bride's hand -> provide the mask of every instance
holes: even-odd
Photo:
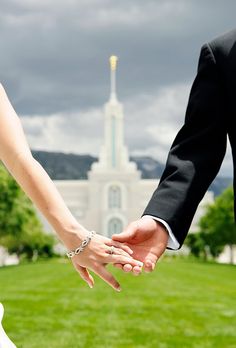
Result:
[[[119,291],[121,290],[120,285],[114,277],[106,268],[107,264],[116,264],[118,263],[123,265],[128,264],[134,267],[137,266],[142,267],[142,263],[140,261],[132,259],[132,250],[127,246],[119,242],[112,241],[110,239],[96,233],[92,238],[89,243],[80,254],[76,255],[71,258],[73,265],[80,275],[82,279],[86,281],[90,287],[94,287],[94,280],[92,276],[88,270],[91,270],[116,290]],[[81,234],[74,234],[72,238],[70,238],[70,243],[64,243],[68,246],[70,250],[74,250],[80,245],[82,240],[89,234],[89,231],[83,231],[83,237],[81,240]],[[111,243],[113,246],[113,252],[111,255]]]

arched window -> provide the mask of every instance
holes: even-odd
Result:
[[[121,208],[121,190],[119,186],[114,185],[110,187],[108,193],[108,205],[110,209],[115,208]]]
[[[121,233],[123,229],[123,225],[122,221],[118,218],[113,218],[109,220],[108,225],[108,236],[110,237],[114,234]]]

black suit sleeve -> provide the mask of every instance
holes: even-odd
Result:
[[[207,44],[202,47],[198,67],[198,71],[191,90],[185,118],[185,122],[175,139],[169,153],[166,166],[158,186],[145,210],[143,215],[151,215],[163,219],[168,223],[181,246],[187,234],[197,207],[219,170],[225,154],[227,134],[226,129],[226,110],[224,110],[226,103],[222,86],[222,82],[214,56],[210,46]]]

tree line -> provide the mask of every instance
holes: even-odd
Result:
[[[190,248],[190,252],[195,256],[206,260],[210,258],[215,258],[219,256],[226,246],[229,246],[230,250],[230,262],[234,263],[234,256],[233,249],[236,244],[236,226],[234,216],[234,195],[233,188],[229,187],[219,196],[215,199],[214,203],[207,206],[205,214],[199,221],[199,233],[190,233],[186,240],[186,245]]]
[[[32,203],[14,179],[8,172],[2,163],[0,163],[0,245],[6,248],[10,254],[15,253],[21,259],[25,258],[29,260],[37,259],[39,257],[51,257],[54,253],[53,249],[55,242],[54,237],[44,232],[43,227],[38,217],[35,209]]]

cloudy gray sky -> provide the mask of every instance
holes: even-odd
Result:
[[[200,48],[202,44],[235,26],[236,4],[235,0],[86,0],[0,0],[0,78],[16,110],[20,116],[31,148],[65,152],[97,154],[102,141],[103,131],[103,104],[107,101],[109,94],[109,72],[108,57],[113,53],[119,57],[117,85],[119,99],[124,105],[126,143],[131,154],[141,154],[150,155],[165,163],[168,150],[178,129],[182,125],[190,87],[195,75]],[[231,176],[232,170],[229,150],[222,169],[222,174]]]

